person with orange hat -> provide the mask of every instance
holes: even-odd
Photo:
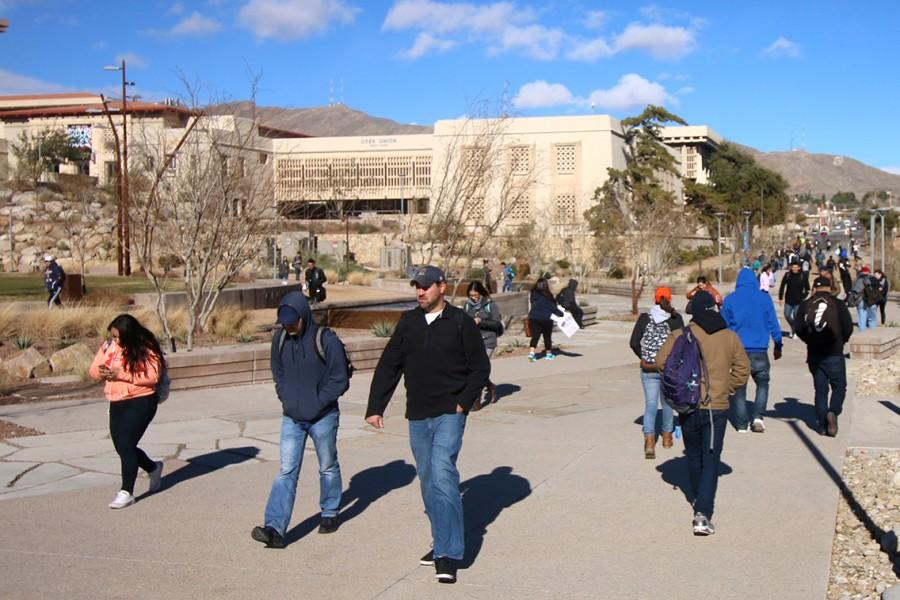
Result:
[[[680,330],[684,325],[682,317],[671,304],[672,296],[670,288],[664,286],[656,288],[654,296],[655,304],[649,311],[640,315],[631,336],[630,345],[635,354],[640,360],[640,376],[644,393],[645,407],[643,420],[644,454],[646,459],[655,459],[657,409],[661,406],[662,410],[661,435],[663,448],[673,447],[674,416],[672,408],[661,399],[662,376],[656,365],[656,354],[674,330]]]

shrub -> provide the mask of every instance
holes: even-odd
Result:
[[[371,324],[370,331],[375,337],[383,338],[390,337],[393,333],[396,327],[396,323],[385,321],[376,321]]]
[[[564,270],[568,270],[570,267],[570,263],[568,260],[564,259],[560,259],[556,261],[556,264],[558,268]]]
[[[616,266],[612,266],[607,272],[607,276],[612,279],[624,279],[627,275],[626,271],[621,268],[622,267]]]
[[[33,340],[30,336],[22,335],[17,335],[14,340],[14,344],[18,350],[24,350],[33,346]]]
[[[242,334],[240,334],[235,338],[237,342],[244,344],[253,342],[254,339],[252,335]]]
[[[376,232],[380,229],[378,227],[370,223],[357,223],[359,224],[354,224],[353,229],[357,234],[367,234]]]
[[[375,278],[375,275],[371,273],[362,271],[353,271],[348,274],[346,281],[350,284],[355,285],[370,285]]]

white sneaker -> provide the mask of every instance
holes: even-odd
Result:
[[[159,490],[161,483],[161,479],[164,465],[162,461],[156,461],[156,467],[153,472],[149,474],[150,483],[148,493],[154,493]]]
[[[120,490],[117,494],[115,498],[108,506],[112,509],[119,509],[124,508],[133,504],[135,500],[134,496],[130,493],[124,490]]]
[[[737,429],[737,433],[742,434],[750,432],[750,425],[749,425],[744,428],[739,428]]]
[[[752,423],[752,431],[758,433],[764,433],[766,430],[763,419],[761,418],[755,418]]]

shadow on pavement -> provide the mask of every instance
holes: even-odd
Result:
[[[340,519],[342,525],[359,515],[375,502],[392,491],[409,485],[414,480],[416,472],[414,467],[402,460],[396,460],[384,465],[369,468],[359,472],[352,477],[348,488],[342,493]],[[289,544],[298,541],[316,529],[320,521],[320,513],[308,517],[288,531],[285,537],[285,542]]]
[[[509,396],[521,391],[522,387],[515,384],[504,383],[502,384],[497,384],[496,388],[498,401],[502,398]]]
[[[210,452],[187,459],[188,464],[169,474],[162,476],[160,492],[194,478],[205,475],[225,467],[242,463],[255,458],[259,453],[259,447],[246,446]]]
[[[691,490],[689,469],[687,456],[682,455],[671,459],[658,465],[655,469],[661,474],[663,481],[672,486],[672,489],[680,489],[689,505],[693,502],[693,491]],[[734,471],[730,466],[723,461],[720,461],[718,475],[721,476],[730,474]]]
[[[529,481],[525,478],[512,473],[512,467],[502,466],[494,469],[491,473],[476,476],[460,483],[465,522],[465,555],[460,565],[461,568],[469,568],[478,557],[489,525],[494,522],[502,511],[530,495],[532,490]]]
[[[554,348],[553,352],[558,356],[573,357],[581,357],[584,356],[580,353],[562,350],[561,348]]]
[[[781,420],[800,420],[810,429],[818,434],[818,427],[815,414],[815,407],[811,404],[800,403],[799,399],[791,397],[785,397],[782,402],[776,403],[772,408],[766,412],[767,416]]]
[[[838,472],[804,431],[797,425],[796,421],[788,421],[787,423],[838,488],[853,513],[866,529],[873,540],[880,545],[886,532],[873,521],[865,509],[857,500]],[[900,578],[900,555],[893,555],[886,553],[891,562],[894,573]]]
[[[900,406],[898,406],[894,403],[890,401],[884,400],[880,400],[879,403],[884,406],[888,409],[899,415],[900,415]]]

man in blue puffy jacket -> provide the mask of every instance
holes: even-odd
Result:
[[[319,326],[314,322],[307,299],[299,292],[291,292],[283,298],[278,308],[277,321],[280,326],[274,333],[271,346],[270,364],[277,394],[283,409],[280,443],[280,470],[273,483],[265,511],[265,525],[255,527],[251,533],[252,538],[274,548],[284,548],[284,539],[293,509],[300,470],[307,436],[313,439],[319,466],[321,520],[318,533],[332,533],[338,529],[342,482],[336,447],[336,441],[340,414],[337,400],[350,388],[344,346],[333,330],[324,330],[321,337],[321,354],[315,345]]]
[[[767,352],[770,338],[774,341],[774,360],[780,359],[782,348],[782,333],[770,295],[761,291],[757,280],[752,270],[745,267],[739,271],[735,290],[725,298],[722,313],[728,327],[738,335],[750,360],[751,376],[756,385],[756,392],[751,414],[748,419],[746,403],[747,384],[736,390],[730,398],[732,418],[739,433],[750,431],[751,423],[753,432],[763,433],[765,429],[763,417],[767,405],[770,374],[770,364]]]

